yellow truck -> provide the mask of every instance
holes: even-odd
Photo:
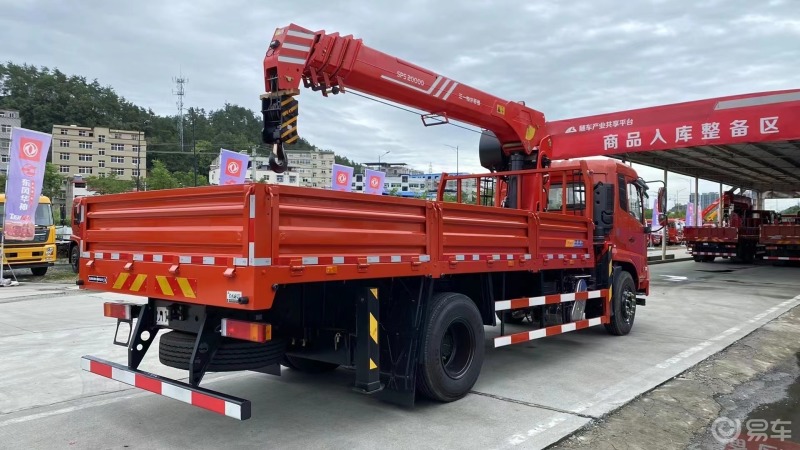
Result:
[[[35,213],[35,235],[33,241],[25,241],[4,239],[4,257],[2,262],[4,270],[30,268],[34,276],[44,276],[49,268],[54,265],[56,258],[56,231],[51,201],[47,196],[40,196],[38,206]],[[5,214],[5,194],[0,194],[0,221],[4,220]]]

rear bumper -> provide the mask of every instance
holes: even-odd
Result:
[[[170,398],[223,415],[240,420],[248,420],[251,416],[251,401],[201,388],[136,369],[131,369],[126,366],[87,355],[82,357],[81,366],[83,370]]]

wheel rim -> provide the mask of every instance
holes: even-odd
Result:
[[[73,270],[76,270],[78,266],[78,252],[74,249],[71,253],[70,258],[70,262],[72,266]]]
[[[636,295],[630,287],[626,285],[621,294],[622,294],[621,301],[622,299],[621,310],[623,320],[627,323],[631,322],[635,314],[636,306]]]
[[[442,337],[440,345],[440,359],[444,371],[450,378],[455,379],[462,378],[470,366],[474,355],[473,340],[474,340],[472,330],[465,321],[459,319],[450,323]]]

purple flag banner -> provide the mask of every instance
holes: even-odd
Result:
[[[9,151],[9,162],[7,174],[3,232],[6,239],[29,241],[34,239],[35,231],[35,212],[38,206],[41,193],[47,158],[52,139],[52,135],[27,129],[13,127],[11,133],[11,141]]]
[[[365,181],[364,192],[370,194],[382,195],[384,190],[385,173],[380,171],[370,170],[372,169],[365,169]]]
[[[353,168],[351,167],[337,164],[333,164],[332,169],[332,185],[331,187],[333,190],[351,192],[351,182],[353,174]]]
[[[689,226],[696,226],[694,218],[694,204],[690,202],[687,206],[686,220],[686,224]]]
[[[220,150],[220,174],[219,185],[243,184],[246,178],[249,156],[239,153],[224,149]]]
[[[654,198],[651,223],[652,228],[656,229],[659,222],[658,199],[658,196],[655,196]]]

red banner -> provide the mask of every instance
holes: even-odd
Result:
[[[553,138],[553,159],[559,159],[617,154],[699,146],[800,139],[800,90],[792,90],[704,100],[558,121],[548,122],[548,129]]]

